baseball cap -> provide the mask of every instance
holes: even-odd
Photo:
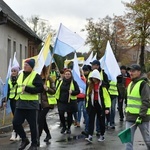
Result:
[[[133,64],[129,67],[131,71],[132,70],[136,70],[141,71],[141,66],[137,64]]]
[[[95,65],[99,65],[100,67],[100,61],[99,60],[95,60],[92,62],[90,62],[90,64]]]

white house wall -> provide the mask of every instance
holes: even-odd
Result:
[[[15,30],[7,25],[8,24],[2,24],[4,25],[0,25],[0,71],[0,76],[4,82],[7,74],[8,64],[10,58],[10,56],[13,60],[14,50],[15,52],[13,44],[15,40],[16,43],[16,57],[21,67],[22,63],[22,59],[23,59],[27,56],[28,42],[28,38],[26,37],[22,34],[16,30]],[[8,50],[8,38],[10,41],[10,48],[11,50],[9,54]],[[22,50],[20,49],[22,46]]]

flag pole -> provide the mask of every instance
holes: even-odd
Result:
[[[5,121],[6,113],[6,106],[4,107],[3,116],[3,120],[2,125],[5,125]]]

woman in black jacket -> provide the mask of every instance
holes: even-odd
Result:
[[[77,112],[77,99],[76,94],[77,96],[80,92],[79,87],[77,83],[73,78],[71,70],[67,69],[64,73],[64,77],[57,89],[56,94],[56,96],[58,100],[58,109],[60,117],[61,122],[63,127],[62,128],[61,132],[62,134],[66,132],[66,133],[70,134],[71,132],[70,128],[73,120],[72,118],[72,114],[76,112]],[[65,117],[65,112],[67,112],[67,126],[66,128]]]
[[[47,75],[47,69],[45,65],[42,70],[41,76],[44,83],[44,90],[40,95],[40,101],[39,118],[39,138],[41,135],[43,130],[43,128],[46,133],[46,139],[45,137],[44,142],[48,142],[51,138],[51,135],[47,124],[46,117],[46,116],[49,111],[49,109],[52,109],[54,105],[55,104],[50,104],[50,101],[54,102],[53,98],[54,99],[55,98],[54,95],[56,91],[55,85],[53,80],[51,79],[53,78],[48,77],[48,79],[45,78],[49,75]],[[48,94],[50,94],[50,98],[48,100]]]

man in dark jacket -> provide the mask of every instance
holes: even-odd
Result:
[[[130,68],[130,76],[132,80],[132,82],[128,85],[127,90],[127,98],[126,111],[125,109],[126,115],[126,126],[127,130],[130,126],[131,128],[131,142],[128,142],[126,145],[126,150],[133,150],[133,145],[135,130],[136,132],[136,130],[138,126],[140,130],[147,147],[148,150],[150,150],[150,133],[149,129],[150,111],[150,90],[149,86],[146,81],[146,78],[142,75],[140,66],[136,64],[132,64]]]
[[[37,140],[38,136],[37,121],[39,105],[38,94],[39,93],[43,92],[44,88],[43,87],[43,82],[40,76],[34,71],[33,70],[35,64],[35,60],[33,59],[29,59],[25,61],[24,66],[24,71],[21,73],[20,74],[17,80],[18,87],[17,88],[17,94],[15,98],[17,100],[15,113],[14,115],[13,124],[16,132],[18,133],[22,140],[21,144],[18,150],[22,150],[30,143],[27,137],[26,138],[26,134],[22,125],[24,123],[25,119],[28,121],[30,127],[31,135],[31,140],[32,142],[30,148],[27,150],[37,150]]]

